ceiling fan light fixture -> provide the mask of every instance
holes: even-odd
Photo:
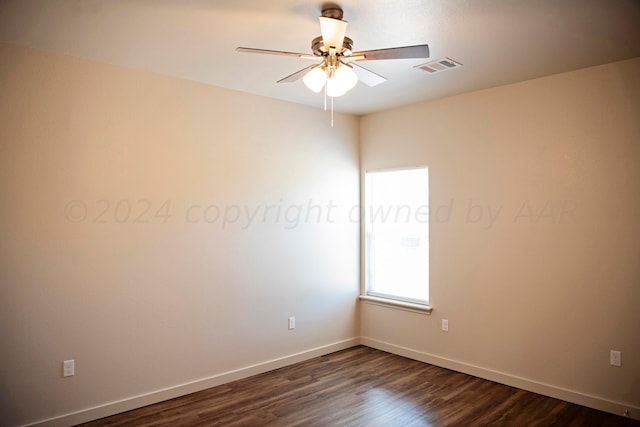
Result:
[[[358,83],[358,78],[356,74],[350,66],[341,63],[333,72],[333,75],[329,76],[326,83],[327,85],[327,95],[331,97],[335,97],[344,95],[348,91],[352,89]]]
[[[318,66],[309,71],[303,78],[304,83],[312,92],[319,93],[325,85],[327,78],[326,71]]]
[[[358,77],[351,67],[345,64],[342,64],[335,70],[333,79],[339,81],[345,92],[350,90],[355,87],[358,81]]]
[[[326,17],[319,17],[320,22],[322,37],[325,49],[329,50],[330,48],[334,48],[339,54],[342,50],[343,44],[346,32],[347,22],[342,20]]]
[[[338,97],[343,95],[347,92],[337,79],[333,78],[328,78],[326,86],[326,95],[330,97]]]

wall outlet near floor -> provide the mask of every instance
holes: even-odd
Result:
[[[447,332],[448,332],[449,328],[448,320],[446,319],[442,319],[442,331]]]
[[[62,362],[63,370],[63,377],[67,377],[74,376],[75,374],[75,360],[66,360]]]
[[[610,353],[610,364],[613,366],[621,366],[621,351],[611,350]]]
[[[288,318],[288,329],[290,330],[295,329],[295,318],[296,317],[292,316]]]

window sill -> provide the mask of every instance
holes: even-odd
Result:
[[[433,307],[429,305],[425,305],[395,300],[386,298],[376,297],[368,295],[360,295],[359,299],[365,302],[371,303],[377,305],[401,309],[408,311],[431,315]]]

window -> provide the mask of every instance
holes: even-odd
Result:
[[[369,172],[365,173],[365,209],[364,213],[365,245],[364,265],[365,269],[365,299],[400,301],[406,303],[402,305],[428,308],[429,294],[429,202],[428,168],[422,168]]]

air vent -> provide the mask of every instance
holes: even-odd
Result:
[[[419,68],[430,73],[436,73],[450,70],[461,67],[462,64],[449,58],[445,57],[431,62],[416,66],[415,68]]]

